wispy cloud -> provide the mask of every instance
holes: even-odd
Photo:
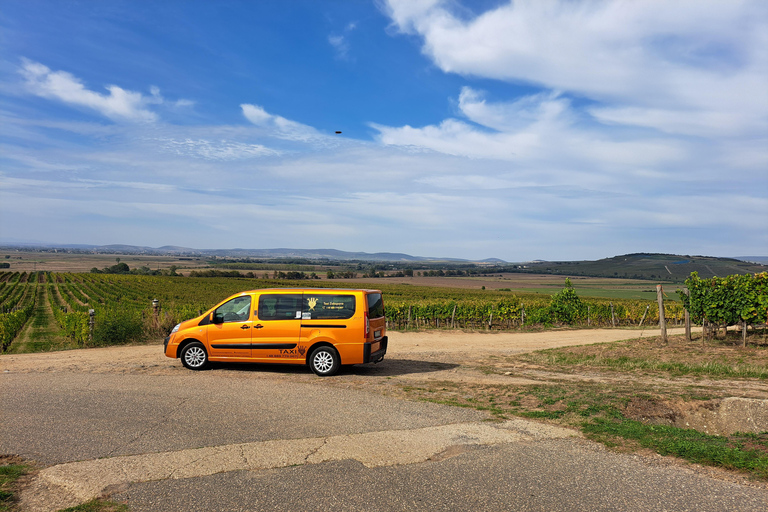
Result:
[[[280,152],[260,144],[250,144],[228,140],[211,141],[211,140],[187,138],[183,140],[170,138],[166,139],[158,139],[162,146],[169,151],[177,154],[210,160],[219,160],[223,161],[266,156],[279,156]]]
[[[337,58],[344,60],[347,60],[349,57],[349,44],[344,35],[328,35],[328,41],[335,49]]]
[[[163,100],[157,88],[153,87],[149,96],[145,96],[138,92],[126,90],[116,85],[105,86],[109,94],[101,94],[88,89],[81,81],[66,71],[53,71],[44,65],[36,62],[25,60],[20,70],[26,81],[27,90],[31,93],[43,97],[58,100],[68,104],[92,109],[113,120],[124,120],[138,122],[155,122],[158,118],[157,114],[148,109],[147,105],[162,103]]]
[[[768,32],[764,29],[768,14],[768,4],[759,0],[724,2],[719,0],[574,2],[569,0],[516,0],[468,20],[452,10],[453,2],[439,0],[389,0],[384,7],[400,31],[421,36],[424,42],[422,50],[444,72],[515,82],[523,81],[591,98],[604,104],[590,109],[601,121],[654,128],[664,132],[691,135],[732,135],[768,127],[768,95],[764,93],[768,79]]]
[[[458,98],[459,111],[469,122],[458,119],[446,119],[439,124],[422,127],[390,127],[372,124],[379,132],[379,140],[385,144],[410,146],[414,145],[453,155],[514,161],[521,167],[557,166],[574,169],[587,166],[597,170],[619,166],[623,171],[629,166],[656,165],[680,160],[684,155],[680,142],[648,136],[625,140],[621,135],[605,132],[578,121],[579,114],[571,107],[570,102],[556,93],[547,93],[525,96],[512,102],[488,102],[480,91],[465,87]]]
[[[357,28],[357,22],[350,22],[344,29],[342,34],[337,33],[333,33],[328,36],[328,42],[334,49],[336,53],[336,58],[342,60],[351,60],[350,51],[349,34]]]
[[[285,118],[281,116],[270,114],[261,106],[250,104],[241,104],[242,113],[248,121],[257,126],[270,129],[271,136],[290,140],[301,141],[307,141],[323,137],[323,135],[314,128]]]

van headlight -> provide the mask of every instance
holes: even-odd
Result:
[[[179,330],[180,326],[180,324],[177,324],[172,330],[170,334],[174,334],[175,333]]]

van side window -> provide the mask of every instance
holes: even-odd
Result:
[[[356,301],[354,295],[336,295],[314,294],[304,294],[303,299],[302,319],[349,319],[354,315],[356,308]]]
[[[280,320],[301,319],[301,302],[302,296],[298,294],[294,295],[290,294],[266,294],[259,297],[258,316],[260,320]]]
[[[250,316],[250,311],[251,297],[247,295],[245,296],[237,297],[219,306],[214,312],[214,316],[216,323],[239,322],[248,320]]]
[[[369,318],[379,318],[385,316],[385,312],[382,295],[379,293],[372,293],[367,295],[367,299],[369,315]]]

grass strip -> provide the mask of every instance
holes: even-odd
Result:
[[[595,354],[577,354],[569,352],[553,352],[549,353],[540,353],[527,359],[540,364],[544,363],[559,366],[585,366],[603,368],[609,368],[624,371],[637,371],[637,370],[666,372],[673,376],[692,375],[731,378],[747,378],[768,379],[768,370],[765,366],[748,364],[731,364],[714,362],[692,363],[672,361],[661,361],[644,358],[622,356],[613,358]]]
[[[15,488],[17,480],[29,471],[29,467],[23,464],[9,464],[0,466],[0,512],[11,511],[17,500],[15,493]]]
[[[128,512],[129,508],[125,505],[96,499],[80,505],[60,510],[59,512]]]
[[[661,425],[650,425],[628,419],[614,420],[598,418],[590,422],[582,423],[581,430],[591,439],[605,443],[620,438],[637,441],[640,446],[653,450],[662,455],[673,455],[695,463],[716,466],[744,471],[764,479],[768,479],[768,434],[736,434],[732,436],[719,436],[707,434],[694,430]]]
[[[718,393],[705,393],[700,389],[660,388],[645,390],[639,393],[633,384],[618,386],[614,384],[579,382],[527,385],[479,385],[435,382],[426,387],[404,386],[403,390],[412,398],[454,406],[465,407],[488,412],[498,420],[515,416],[546,421],[579,429],[589,438],[611,448],[632,451],[645,447],[662,455],[671,455],[696,463],[743,471],[761,479],[768,480],[768,433],[756,434],[711,435],[690,429],[643,423],[628,416],[651,412],[656,408],[663,414],[667,402],[686,402],[715,398]]]

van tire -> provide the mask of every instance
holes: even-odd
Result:
[[[207,353],[203,344],[199,342],[191,342],[182,349],[180,356],[182,364],[187,368],[191,370],[202,370],[206,368],[209,362]]]
[[[309,358],[309,366],[315,374],[322,377],[325,376],[330,376],[337,373],[341,365],[339,354],[334,348],[327,346],[321,346],[313,350]]]

